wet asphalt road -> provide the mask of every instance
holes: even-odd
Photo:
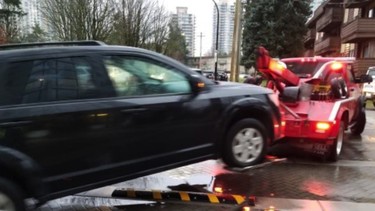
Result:
[[[362,136],[354,137],[350,135],[344,146],[340,161],[336,163],[326,163],[307,153],[303,153],[284,146],[279,146],[273,149],[274,154],[287,158],[286,162],[275,163],[258,168],[250,169],[239,172],[229,170],[219,161],[208,161],[160,173],[113,185],[116,188],[132,188],[142,190],[172,190],[202,192],[213,191],[213,187],[220,187],[227,194],[253,195],[257,197],[268,197],[298,199],[343,201],[375,203],[375,109],[370,107],[367,111],[367,123],[365,131]],[[233,210],[233,207],[214,206],[206,206],[191,204],[155,204],[151,202],[122,200],[97,197],[86,197],[81,195],[94,195],[89,192],[75,196],[71,196],[51,201],[36,210],[40,211],[59,210],[134,210],[177,210],[181,211],[188,210]],[[99,188],[98,193],[105,192]]]

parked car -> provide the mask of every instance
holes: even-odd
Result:
[[[268,146],[281,136],[281,118],[278,108],[278,98],[270,90],[257,86],[224,82],[216,83],[203,77],[177,61],[151,51],[135,48],[115,46],[107,46],[97,42],[78,42],[47,43],[0,46],[0,109],[0,195],[4,200],[0,201],[0,209],[21,211],[25,209],[24,198],[32,198],[41,203],[60,197],[177,167],[209,159],[222,158],[227,165],[242,167],[259,163],[264,157]]]
[[[365,101],[370,100],[373,104],[375,107],[375,80],[374,80],[371,83],[364,84],[363,87],[363,94],[367,100]],[[375,79],[375,66],[373,67],[369,67],[367,71],[366,75],[369,75],[374,79]]]
[[[194,71],[204,76],[209,79],[214,80],[215,80],[215,77],[214,70],[203,70],[195,68],[190,68]],[[228,74],[225,72],[218,72],[217,76],[217,80],[220,81],[228,81],[229,77],[228,79]]]

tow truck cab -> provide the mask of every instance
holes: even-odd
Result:
[[[288,112],[284,112],[286,121],[285,135],[290,138],[303,138],[312,141],[332,145],[339,132],[341,121],[345,122],[345,128],[352,124],[359,112],[358,108],[361,95],[360,87],[355,82],[354,74],[352,67],[353,58],[317,58],[301,58],[287,59],[281,60],[287,65],[285,66],[300,78],[299,87],[300,94],[298,101],[292,102],[284,101],[284,109]],[[321,149],[325,147],[317,147]]]
[[[265,77],[268,81],[266,86],[275,90],[279,94],[280,102],[280,109],[282,112],[285,124],[284,141],[307,150],[320,154],[332,161],[336,161],[341,151],[343,141],[345,137],[345,129],[350,128],[353,134],[358,134],[362,133],[366,122],[365,111],[363,105],[363,100],[359,83],[370,82],[368,77],[356,78],[352,66],[354,58],[338,58],[316,57],[288,58],[280,60],[272,59],[268,54],[267,50],[259,48],[257,63],[258,69]]]

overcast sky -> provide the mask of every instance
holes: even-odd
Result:
[[[176,6],[184,6],[188,7],[188,13],[194,14],[196,18],[196,29],[195,56],[199,56],[200,46],[200,40],[199,35],[201,31],[204,37],[202,39],[202,56],[211,49],[212,43],[212,29],[213,19],[212,21],[214,3],[210,0],[159,0],[166,8],[168,10],[173,13],[176,13]],[[235,0],[228,0],[232,2]]]

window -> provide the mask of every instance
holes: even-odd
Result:
[[[78,57],[76,58],[65,58],[38,60],[10,63],[7,69],[0,73],[0,89],[7,91],[0,92],[0,105],[21,104],[27,103],[46,102],[64,100],[88,98],[92,98],[96,97],[97,91],[94,80],[93,70],[85,58]]]
[[[154,94],[183,93],[190,93],[191,89],[190,85],[186,77],[181,73],[168,66],[149,60],[134,57],[116,56],[105,57],[105,64],[109,77],[118,96],[130,96]]]
[[[374,9],[370,9],[368,12],[368,17],[370,18],[374,18],[375,16],[374,11],[375,9],[373,8]]]
[[[350,10],[346,8],[344,11],[344,18],[343,22],[346,23],[348,22],[349,11]]]

